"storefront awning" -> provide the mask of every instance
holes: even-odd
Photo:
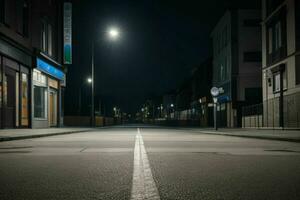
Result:
[[[50,64],[43,60],[39,58],[37,58],[36,63],[36,65],[37,69],[49,75],[62,81],[65,81],[65,73],[61,70]]]

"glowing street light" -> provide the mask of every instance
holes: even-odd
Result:
[[[91,65],[91,69],[92,75],[91,80],[88,80],[89,83],[91,83],[92,102],[91,103],[91,125],[94,126],[95,124],[95,107],[94,103],[95,91],[94,82],[95,76],[94,78],[95,70],[95,62],[94,58],[95,50],[95,46],[94,41],[95,43],[95,38],[92,39],[92,43],[91,50],[92,48]],[[116,40],[119,38],[120,32],[117,27],[112,27],[108,29],[106,33],[107,33],[108,38],[112,40]]]
[[[87,78],[87,82],[90,83],[92,83],[92,78]]]
[[[119,30],[115,27],[113,27],[108,30],[108,35],[110,39],[114,40],[118,39],[120,34]]]

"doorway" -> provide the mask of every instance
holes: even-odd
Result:
[[[16,86],[17,86],[16,81],[16,72],[13,70],[9,68],[7,68],[5,69],[4,80],[4,128],[13,128],[15,127],[16,117],[16,91],[17,93]]]
[[[50,126],[57,126],[57,91],[51,89],[49,93],[49,122]]]

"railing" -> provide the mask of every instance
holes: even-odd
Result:
[[[248,106],[242,108],[242,127],[247,128],[256,128],[263,127],[263,104],[258,104],[254,105]]]
[[[280,113],[280,97],[275,97],[271,99],[266,100],[261,104],[243,107],[242,112],[242,123],[245,128],[249,127],[256,128],[264,127],[271,128],[300,128],[300,93],[289,95],[284,95],[283,100],[283,111],[284,112]],[[280,118],[283,114],[283,127],[280,126]]]

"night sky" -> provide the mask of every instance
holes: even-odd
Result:
[[[73,65],[68,67],[66,97],[66,115],[75,114],[78,107],[78,100],[79,88],[82,88],[83,109],[88,113],[88,106],[90,99],[90,88],[86,81],[91,69],[91,39],[94,34],[96,39],[95,46],[95,87],[96,95],[100,97],[109,111],[113,106],[119,106],[123,111],[134,113],[145,100],[154,96],[158,96],[175,89],[189,76],[191,69],[198,65],[210,55],[210,45],[209,34],[220,17],[224,14],[224,10],[231,7],[236,7],[238,1],[245,6],[245,1],[232,0],[186,1],[164,0],[110,0],[106,1],[96,0],[73,0]],[[121,33],[119,41],[110,41],[104,33],[111,26],[119,27]],[[252,5],[254,1],[249,1]]]

